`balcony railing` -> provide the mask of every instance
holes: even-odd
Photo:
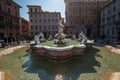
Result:
[[[0,13],[5,14],[5,11],[1,9],[0,8]]]
[[[5,25],[5,22],[4,21],[0,21],[0,25]]]
[[[118,18],[118,19],[113,21],[114,24],[120,24],[120,18]]]
[[[1,9],[0,12],[1,13],[5,15],[6,15],[16,18],[21,18],[18,16],[16,16],[9,12]]]

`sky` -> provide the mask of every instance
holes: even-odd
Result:
[[[37,5],[41,6],[43,11],[56,12],[54,11],[58,12],[61,12],[61,16],[64,17],[65,17],[65,7],[64,0],[12,0],[14,1],[22,7],[20,10],[20,16],[26,19],[27,20],[29,20],[28,13],[27,15],[28,9],[26,5]]]

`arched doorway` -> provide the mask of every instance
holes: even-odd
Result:
[[[3,39],[4,37],[4,33],[1,33],[0,31],[0,39]]]
[[[91,28],[89,26],[87,29],[87,37],[89,38],[91,35]]]
[[[44,37],[47,38],[47,32],[44,32]]]
[[[120,45],[120,32],[118,32],[118,35],[117,40],[119,43]]]

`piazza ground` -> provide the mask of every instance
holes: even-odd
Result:
[[[15,51],[14,53],[3,56],[0,57],[0,71],[2,71],[6,73],[6,78],[8,78],[10,80],[55,80],[55,79],[57,75],[61,75],[63,79],[64,80],[109,80],[111,75],[111,73],[116,72],[120,72],[120,56],[116,54],[110,52],[106,47],[102,46],[94,46],[91,48],[87,49],[85,56],[73,57],[72,59],[65,61],[53,61],[46,58],[40,57],[42,58],[35,58],[30,55],[30,51],[28,46],[25,47]]]

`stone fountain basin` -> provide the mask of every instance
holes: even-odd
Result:
[[[79,45],[73,45],[65,47],[52,47],[48,46],[36,45],[31,44],[32,54],[35,54],[37,56],[42,56],[47,57],[51,59],[55,59],[57,60],[61,59],[59,60],[63,59],[67,59],[72,57],[73,56],[80,56],[85,54],[86,45],[83,44]]]

